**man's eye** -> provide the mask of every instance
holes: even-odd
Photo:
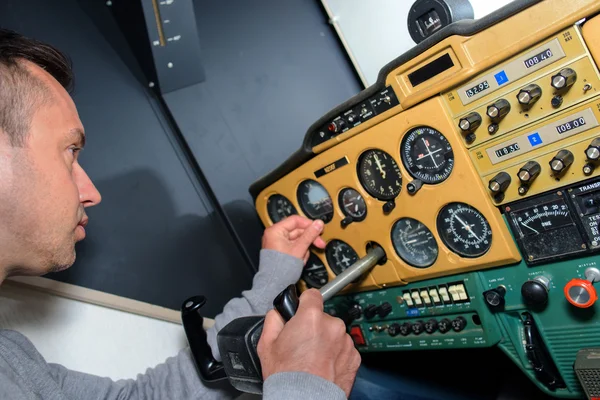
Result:
[[[71,147],[70,146],[69,151],[75,156],[79,155],[77,154],[83,149],[79,147],[73,147],[75,146]]]

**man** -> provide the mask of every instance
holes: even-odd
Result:
[[[88,221],[85,209],[100,203],[100,195],[78,162],[79,152],[85,144],[85,134],[74,104],[67,91],[72,82],[72,72],[68,61],[58,50],[10,31],[0,29],[0,283],[7,277],[17,275],[40,275],[69,268],[75,261],[75,243],[83,239]],[[301,296],[298,313],[285,326],[276,311],[268,312],[258,350],[265,380],[264,399],[345,399],[349,394],[361,359],[341,321],[324,313],[322,297],[313,289]],[[0,330],[0,399],[218,399],[235,397],[238,393],[229,388],[211,389],[204,386],[198,377],[188,349],[133,380],[114,381],[69,370],[59,365],[48,364],[25,337],[13,331]],[[229,302],[208,334],[213,353],[219,357],[215,341],[217,331],[233,319],[245,315],[266,313],[274,297],[288,285],[298,281],[311,244],[322,248],[325,244],[320,236],[324,223],[293,216],[265,230],[259,270],[254,279],[252,289]]]

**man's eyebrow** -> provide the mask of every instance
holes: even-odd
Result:
[[[73,137],[77,142],[77,146],[81,148],[85,147],[86,137],[84,132],[80,128],[76,128],[69,131],[69,135]]]

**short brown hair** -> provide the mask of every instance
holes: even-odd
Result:
[[[9,30],[0,28],[0,130],[9,136],[11,144],[18,146],[23,145],[36,107],[39,103],[40,96],[46,89],[43,83],[33,76],[22,63],[24,59],[41,67],[56,79],[66,90],[70,91],[73,84],[73,73],[70,59],[64,54],[52,46]]]

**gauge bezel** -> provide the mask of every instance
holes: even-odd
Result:
[[[282,220],[276,221],[274,220],[272,215],[271,214],[270,210],[269,205],[272,199],[277,196],[282,198],[286,200],[293,207],[294,211],[293,215],[298,215],[298,211],[296,207],[289,198],[279,193],[276,193],[272,194],[267,198],[266,205],[267,214],[272,224],[276,224]]]
[[[438,258],[440,253],[438,244],[434,234],[429,227],[422,222],[414,218],[410,217],[403,217],[395,221],[390,232],[390,235],[392,246],[400,259],[412,267],[421,269],[425,269],[430,267],[434,265]],[[394,239],[394,232],[397,226],[402,222],[408,220],[410,220],[421,225],[425,229],[428,231],[432,238],[435,245],[436,249],[435,257],[429,263],[425,264],[419,264],[412,259],[403,255],[399,250]]]
[[[349,187],[345,187],[339,191],[338,196],[338,205],[342,214],[346,217],[352,217],[354,222],[360,222],[365,220],[367,216],[368,212],[368,207],[366,201],[364,197],[360,192],[353,188]],[[343,194],[349,191],[352,191],[359,195],[364,203],[364,207],[365,211],[363,216],[358,218],[350,214],[346,209],[343,200]]]
[[[327,277],[327,282],[323,284],[318,283],[320,284],[315,285],[308,280],[306,279],[305,275],[306,269],[306,265],[304,268],[302,272],[301,279],[304,281],[308,288],[314,288],[319,289],[329,282],[329,273],[325,264],[314,252],[310,251],[309,257],[306,263],[307,266],[311,261],[311,260],[315,259],[322,265],[323,269],[326,273]]]
[[[493,239],[493,234],[490,223],[483,213],[475,207],[463,202],[452,202],[443,206],[438,213],[436,220],[436,226],[437,232],[444,246],[454,253],[464,258],[468,258],[472,259],[481,257],[488,253],[491,248]],[[459,205],[465,208],[469,208],[476,212],[479,216],[487,225],[487,229],[489,232],[489,243],[485,246],[484,250],[477,253],[468,253],[463,250],[453,245],[452,241],[446,238],[446,235],[443,231],[447,228],[444,228],[444,223],[443,219],[447,216],[444,215],[450,207]],[[482,246],[484,245],[482,240]]]
[[[324,185],[313,179],[303,179],[298,185],[296,191],[296,195],[298,204],[303,214],[307,217],[312,220],[320,219],[326,224],[330,222],[334,218],[335,208],[333,200],[330,194],[327,190]],[[301,193],[301,187],[308,182],[310,182],[321,186],[329,198],[331,205],[331,211],[325,216],[328,218],[321,218],[312,216],[311,213],[307,212],[306,207],[302,198]]]
[[[350,248],[355,254],[357,259],[359,258],[358,254],[354,248],[351,245],[344,241],[339,239],[331,239],[327,244],[325,250],[325,254],[326,260],[330,270],[337,276],[343,272],[343,270],[340,270],[339,273],[335,267],[334,269],[335,261],[333,258],[333,254],[331,254],[331,250],[333,246],[332,243],[336,242],[340,242],[344,244]]]
[[[447,137],[437,129],[426,125],[422,125],[410,129],[403,135],[400,146],[400,156],[403,166],[411,177],[419,180],[425,184],[432,185],[437,185],[447,180],[452,174],[455,164],[454,151]],[[407,157],[408,158],[412,159],[412,155],[407,155],[405,149],[408,140],[411,134],[420,129],[425,129],[434,131],[436,135],[442,139],[442,143],[444,140],[450,148],[451,155],[451,159],[446,158],[446,163],[451,162],[451,166],[450,169],[446,175],[440,174],[443,178],[439,179],[432,177],[434,179],[424,179],[416,174],[414,171],[415,166],[411,167],[408,163]],[[416,167],[416,159],[412,162]],[[446,171],[446,168],[442,169]]]
[[[399,165],[391,154],[382,149],[374,148],[370,148],[365,150],[359,155],[357,164],[356,165],[358,180],[363,189],[372,197],[381,201],[388,201],[396,199],[400,195],[402,188],[402,173]],[[400,187],[395,195],[384,196],[370,188],[365,182],[367,178],[363,177],[362,168],[362,164],[368,153],[372,152],[381,152],[387,154],[392,162],[396,165],[398,174],[398,179],[400,183]]]

